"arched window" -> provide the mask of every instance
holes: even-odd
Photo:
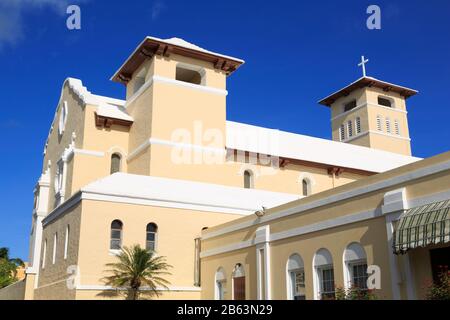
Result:
[[[340,141],[344,141],[345,139],[345,128],[344,124],[341,124],[341,125],[339,129],[339,133]]]
[[[112,174],[118,172],[120,172],[121,168],[121,155],[117,153],[113,153],[111,157],[111,166],[110,173]]]
[[[215,278],[215,299],[218,300],[224,300],[224,296],[226,283],[226,277],[224,269],[221,267],[216,271]]]
[[[58,238],[57,233],[54,234],[53,245],[52,262],[52,264],[55,264],[56,260],[57,243]]]
[[[244,188],[251,189],[249,188],[253,188],[253,173],[249,170],[245,170],[244,173]]]
[[[68,253],[69,234],[70,230],[70,226],[68,225],[67,224],[65,236],[64,249],[64,259],[67,259]]]
[[[298,254],[294,254],[289,257],[287,264],[287,296],[288,300],[305,300],[305,281],[304,264],[302,258]]]
[[[302,194],[303,196],[307,196],[310,195],[310,185],[309,181],[305,178],[303,179],[302,180]]]
[[[58,128],[58,132],[60,136],[64,133],[65,128],[67,120],[68,110],[68,106],[67,101],[64,101],[61,107],[59,119]]]
[[[245,273],[244,268],[239,262],[235,267],[233,271],[233,300],[245,300]]]
[[[120,250],[122,245],[122,235],[123,223],[119,220],[114,220],[111,224],[111,229],[110,248],[112,250]]]
[[[316,299],[326,300],[335,299],[334,271],[334,269],[332,257],[330,253],[327,249],[323,249],[318,250],[314,257],[313,268],[315,273],[314,280],[314,287],[315,295]]]
[[[156,249],[156,239],[158,227],[157,226],[155,223],[149,223],[146,228],[146,249],[148,250],[155,251]]]
[[[356,129],[356,134],[360,134],[362,130],[361,129],[361,121],[360,117],[356,117],[355,123]]]
[[[365,251],[363,247],[358,243],[350,243],[345,250],[343,255],[344,263],[344,276],[345,286],[348,288],[353,287],[362,290],[367,290],[367,281],[368,277],[367,270],[367,260]]]

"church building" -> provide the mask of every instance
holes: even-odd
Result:
[[[161,299],[334,299],[338,288],[360,287],[366,291],[369,276],[374,276],[374,294],[381,299],[420,299],[425,297],[424,283],[437,277],[438,265],[448,263],[450,234],[450,152],[427,159],[412,157],[408,121],[407,100],[419,92],[409,88],[373,78],[366,75],[319,101],[320,106],[330,108],[332,141],[274,129],[227,120],[227,83],[245,62],[241,59],[209,51],[178,38],[162,39],[147,36],[110,79],[126,88],[125,100],[94,94],[80,79],[66,78],[43,152],[43,165],[34,192],[29,264],[25,279],[8,290],[20,291],[21,299],[104,299],[113,297],[114,289],[103,283],[107,263],[114,262],[122,247],[136,244],[155,251],[172,265],[169,288],[161,288]]]

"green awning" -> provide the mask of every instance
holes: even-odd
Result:
[[[409,209],[402,214],[394,232],[394,241],[393,248],[395,254],[404,253],[408,250],[413,248],[422,247],[433,244],[446,243],[450,241],[450,199],[448,200],[434,203]]]

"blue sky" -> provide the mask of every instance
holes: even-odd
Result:
[[[34,186],[41,172],[43,148],[59,97],[62,84],[66,76],[80,78],[93,93],[124,98],[124,87],[108,80],[146,34],[166,38],[177,36],[210,50],[242,58],[247,63],[228,79],[227,119],[326,138],[331,137],[329,109],[318,105],[317,101],[361,76],[361,70],[357,67],[361,54],[369,58],[368,75],[419,90],[420,94],[409,100],[409,122],[414,156],[427,157],[449,150],[450,84],[450,2],[445,0],[373,1],[241,1],[174,1],[168,0],[146,1],[113,1],[99,0],[69,1],[81,5],[81,31],[69,31],[66,26],[68,0],[0,0],[0,65],[3,73],[0,82],[2,96],[0,126],[2,136],[0,165],[3,171],[0,188],[1,202],[0,246],[10,247],[12,255],[27,259]],[[366,26],[366,8],[372,4],[380,5],[382,14],[382,30],[368,30]]]

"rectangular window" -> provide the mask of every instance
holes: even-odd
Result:
[[[394,121],[395,133],[396,135],[400,135],[400,131],[399,124],[398,120],[396,120]]]
[[[390,134],[391,132],[391,123],[389,118],[386,118],[386,132]]]
[[[353,128],[352,121],[348,121],[347,128],[348,126],[348,136],[351,137],[353,136]]]
[[[340,141],[344,141],[345,139],[345,128],[344,124],[342,124],[339,129],[339,131]]]
[[[360,264],[355,264],[351,265],[352,279],[352,283],[354,287],[362,290],[366,290],[367,288],[367,281],[368,277],[367,270],[367,263],[358,263]]]
[[[69,234],[69,226],[67,226],[66,231],[65,237],[64,252],[64,259],[67,259],[68,254],[68,250]]]
[[[357,101],[355,100],[353,100],[349,102],[344,105],[344,112],[350,111],[351,110],[355,108],[356,108],[357,104]]]
[[[55,182],[55,193],[59,193],[62,189],[63,185],[64,163],[61,159],[57,164]]]
[[[217,290],[218,294],[217,299],[220,300],[224,300],[224,281],[217,281]]]
[[[361,122],[360,117],[357,117],[355,122],[356,126],[356,133],[359,134],[361,133]]]
[[[334,271],[333,267],[327,267],[319,270],[320,280],[320,295],[322,300],[330,300],[335,299],[335,294],[334,275]]]
[[[55,233],[54,238],[53,247],[52,264],[55,264],[56,260],[56,256],[57,244],[57,233]]]
[[[295,271],[291,272],[292,282],[294,285],[293,292],[293,296],[294,300],[305,300],[306,293],[305,290],[305,277],[303,268]]]
[[[111,238],[110,249],[113,250],[120,250],[121,248],[121,230],[117,229],[111,229]]]
[[[203,80],[204,70],[195,70],[185,67],[181,66],[177,66],[176,69],[176,80],[177,80],[193,84],[200,85],[204,82]]]
[[[47,243],[47,239],[46,241],[45,239],[44,244],[42,255],[42,269],[46,268],[45,267],[46,259]]]
[[[155,233],[151,232],[147,232],[146,243],[146,249],[154,251],[155,249]]]
[[[392,107],[392,104],[390,100],[386,98],[378,97],[378,104],[382,106],[388,107]]]
[[[377,129],[378,131],[382,131],[382,120],[380,115],[378,115],[376,120],[377,122]]]

